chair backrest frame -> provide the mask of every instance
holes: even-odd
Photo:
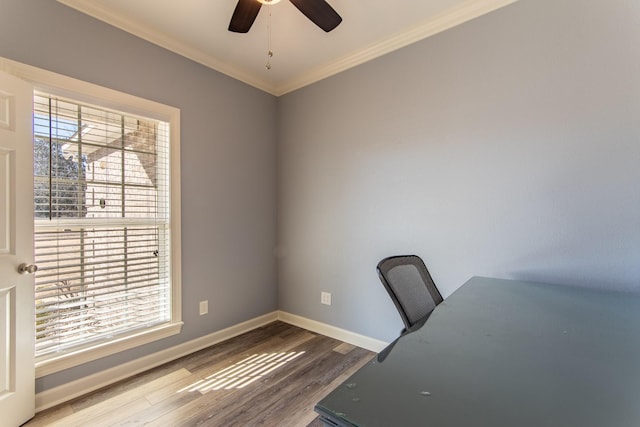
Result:
[[[432,310],[426,310],[418,316],[410,314],[407,306],[409,301],[404,301],[416,295],[400,295],[397,284],[391,283],[393,280],[390,276],[391,271],[397,267],[408,266],[413,266],[418,271],[423,284],[435,307],[444,300],[438,289],[422,259],[416,255],[399,255],[385,258],[378,263],[376,270],[380,279],[395,305],[405,325],[405,332],[425,318],[429,316]]]

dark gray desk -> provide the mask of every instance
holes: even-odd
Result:
[[[383,362],[375,360],[366,365],[315,406],[327,425],[352,426],[385,426],[526,427],[530,426],[577,427],[640,427],[640,297],[628,294],[597,291],[553,285],[474,277],[438,306],[424,326],[400,338]]]

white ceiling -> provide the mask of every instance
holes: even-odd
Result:
[[[246,34],[231,33],[226,29],[238,0],[57,0],[64,4],[193,60],[272,94],[281,95],[327,77],[516,1],[512,0],[327,0],[343,19],[342,23],[330,33],[326,33],[312,23],[287,0],[270,7],[263,6],[251,30]],[[269,71],[265,66],[267,61],[269,8],[271,11],[271,47],[274,54]]]

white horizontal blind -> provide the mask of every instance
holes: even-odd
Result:
[[[170,247],[169,236],[169,123],[130,115],[37,92],[34,96],[34,178],[35,261],[38,267],[35,279],[36,319],[36,357],[88,346],[99,341],[136,332],[171,321]]]

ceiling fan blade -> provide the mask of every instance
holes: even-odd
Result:
[[[324,0],[290,0],[292,4],[302,12],[309,19],[326,32],[330,32],[341,23],[342,19],[334,9]]]
[[[262,4],[255,0],[238,0],[238,2],[231,18],[228,30],[232,32],[243,33],[247,33],[253,24],[260,10]]]

